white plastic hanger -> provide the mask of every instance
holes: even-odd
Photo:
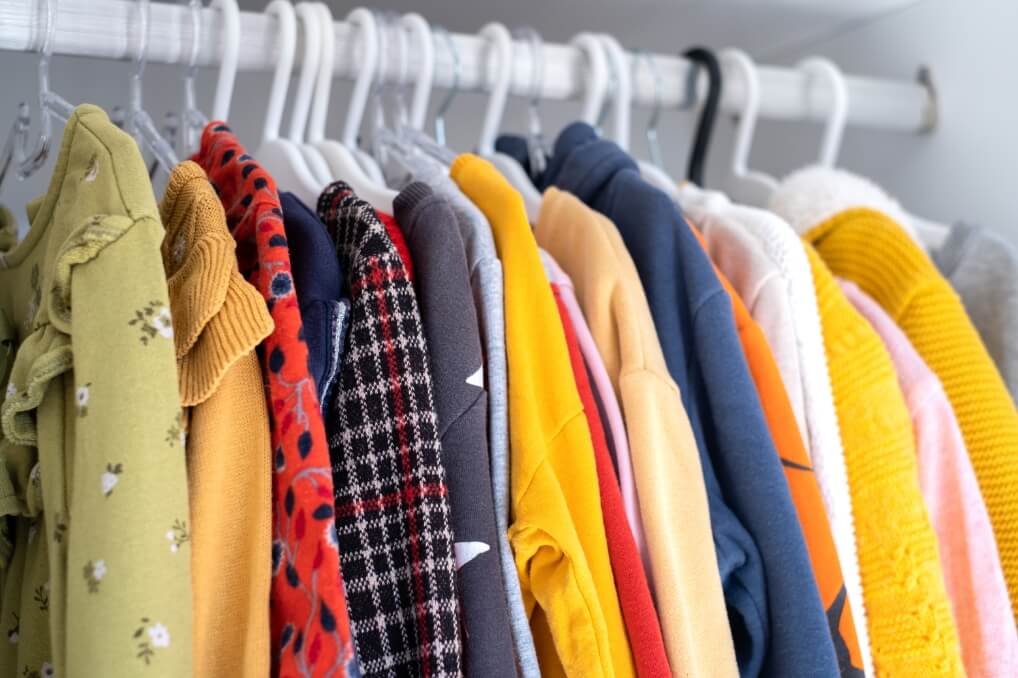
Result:
[[[297,146],[305,162],[318,183],[321,190],[333,180],[333,175],[326,160],[313,144],[309,143],[306,134],[308,122],[308,112],[312,107],[322,84],[323,70],[321,69],[322,45],[326,31],[320,12],[321,3],[301,2],[296,5],[297,19],[305,34],[305,62],[302,67],[301,78],[291,115],[290,128],[288,139]],[[304,88],[304,77],[307,73],[309,86]]]
[[[372,85],[376,78],[380,80],[382,76],[380,69],[380,29],[374,14],[366,8],[360,7],[350,12],[346,20],[357,28],[357,35],[362,41],[363,58],[361,71],[355,81],[340,142],[347,150],[347,155],[353,158],[358,167],[357,176],[362,177],[375,185],[377,190],[384,187],[384,179],[380,170],[372,158],[358,147],[358,135],[372,90]],[[352,182],[354,169],[350,167],[344,179]],[[367,196],[361,196],[370,202]]]
[[[615,38],[607,34],[599,34],[599,39],[614,73],[615,85],[613,97],[614,105],[614,138],[620,148],[625,151],[629,151],[632,90],[631,72],[626,53]],[[641,176],[649,183],[667,194],[674,201],[678,201],[677,184],[661,169],[651,163],[636,159]]]
[[[483,121],[477,152],[480,156],[489,160],[520,194],[523,199],[528,218],[531,224],[536,223],[540,209],[541,196],[526,171],[515,159],[508,155],[495,151],[495,142],[506,106],[512,75],[513,42],[509,31],[503,24],[492,22],[483,27],[479,33],[480,38],[489,41],[490,48],[488,59],[495,58],[495,78]]]
[[[766,206],[778,183],[774,178],[761,172],[753,171],[748,168],[748,161],[752,144],[759,107],[760,89],[757,71],[754,62],[745,52],[737,49],[726,49],[719,55],[723,65],[738,74],[742,81],[745,95],[745,103],[739,116],[734,145],[731,172],[726,183],[726,191],[732,200],[756,207]]]
[[[403,16],[400,22],[416,42],[415,59],[419,67],[417,72],[410,112],[408,129],[403,130],[402,139],[423,155],[447,167],[456,156],[453,152],[423,131],[427,118],[430,96],[433,86],[435,70],[435,36],[428,22],[420,14],[410,13]],[[439,111],[436,111],[436,128],[456,93],[460,76],[460,60],[456,48],[447,31],[442,35],[449,45],[454,66],[453,83]]]
[[[280,125],[296,49],[297,33],[295,9],[288,0],[271,0],[264,13],[277,17],[279,48],[276,67],[268,99],[268,103],[261,144],[255,155],[260,163],[272,174],[281,190],[291,191],[313,210],[316,206],[322,185],[309,168],[297,144],[290,140],[280,137]],[[317,48],[312,56],[306,53],[299,88],[310,90],[312,84],[310,76],[312,69],[307,68],[309,60],[317,64]],[[306,43],[316,42],[310,34],[306,39]],[[296,117],[301,114],[295,108],[292,115]],[[306,106],[303,111],[303,116],[308,115]],[[313,34],[317,36],[318,31],[314,29]]]
[[[409,70],[409,39],[416,42],[415,60],[417,67],[411,105],[407,110],[401,91],[397,98],[398,108],[395,130],[376,126],[373,147],[378,162],[391,172],[397,184],[405,183],[407,169],[405,160],[411,156],[422,158],[427,162],[439,165],[436,169],[446,167],[451,160],[449,150],[440,146],[423,131],[427,116],[429,99],[434,77],[434,56],[435,50],[432,32],[428,23],[420,14],[410,13],[390,22],[386,28],[398,34],[396,41],[399,47],[401,87]]]
[[[324,131],[334,66],[334,37],[331,14],[323,4],[319,8],[319,21],[329,28],[323,31],[323,38],[320,48],[320,61],[318,85],[308,137],[310,144],[325,160],[332,180],[339,179],[348,183],[357,195],[378,210],[392,215],[393,203],[397,193],[367,176],[348,145],[325,138]],[[355,82],[350,105],[352,109],[366,101],[374,75],[377,71],[378,55],[377,23],[370,11],[358,7],[349,14],[346,20],[356,27],[363,41],[363,66]],[[351,130],[352,111],[348,115],[345,133]],[[358,119],[353,129],[354,138],[359,125]]]
[[[228,122],[230,108],[238,66],[240,45],[240,11],[236,0],[212,0],[209,7],[221,9],[223,19],[223,50],[220,71],[216,89],[212,112],[213,118],[220,121]]]
[[[826,58],[818,57],[811,57],[800,62],[797,67],[811,80],[825,79],[832,92],[832,101],[831,110],[825,125],[822,144],[817,166],[834,169],[844,130],[846,125],[849,102],[846,82],[838,67]],[[951,230],[947,225],[935,223],[906,212],[895,202],[891,202],[901,210],[895,217],[907,221],[906,228],[921,245],[932,250],[939,249],[946,240]],[[874,191],[892,201],[879,187],[874,186]],[[839,179],[843,184],[848,179]]]
[[[395,53],[388,40],[395,36],[389,36],[391,24],[395,23],[395,12],[371,9],[375,21],[378,44],[378,64],[373,74],[374,79],[371,91],[374,95],[372,99],[376,116],[376,123],[384,127],[384,95],[389,86],[386,70],[388,55]],[[384,185],[384,175],[374,155],[375,145],[373,130],[366,149],[363,135],[359,136],[352,146],[347,147],[357,162],[365,176],[379,185]]]
[[[831,60],[821,57],[810,57],[800,62],[797,66],[809,79],[826,80],[832,94],[831,110],[825,124],[818,161],[819,166],[834,167],[847,121],[848,105],[848,92],[845,80],[840,70]]]
[[[596,127],[603,111],[608,90],[609,77],[607,60],[604,49],[600,41],[593,33],[580,33],[572,39],[571,44],[579,49],[583,54],[585,58],[586,75],[583,79],[585,83],[585,92],[582,111],[578,119]]]
[[[433,86],[435,54],[433,36],[429,23],[419,13],[408,13],[401,17],[400,24],[416,42],[414,53],[414,59],[418,66],[409,115],[409,125],[411,129],[422,131],[426,122],[431,91]]]

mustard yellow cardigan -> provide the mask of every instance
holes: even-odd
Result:
[[[905,333],[923,359],[941,381],[957,417],[992,522],[1014,611],[1018,615],[1018,413],[1003,381],[956,293],[938,272],[933,263],[901,227],[883,213],[869,209],[853,209],[842,212],[811,229],[805,236],[812,242],[829,268],[837,275],[853,281],[880,305]]]
[[[183,419],[180,423],[181,435],[185,434],[191,522],[191,556],[193,599],[193,663],[195,676],[268,676],[270,668],[269,643],[269,596],[271,573],[271,448],[267,407],[255,348],[274,326],[260,294],[238,272],[234,241],[227,228],[223,208],[204,171],[195,162],[183,162],[174,169],[160,211],[166,231],[162,251],[172,316]]]
[[[844,296],[831,273],[812,247],[805,245],[812,272],[849,481],[856,532],[857,551],[874,666],[879,676],[964,676],[960,648],[940,564],[936,536],[927,513],[919,485],[913,434],[909,413],[891,362],[879,336]]]

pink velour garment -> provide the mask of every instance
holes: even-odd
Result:
[[[613,386],[581,309],[577,301],[572,281],[547,252],[541,249],[540,253],[549,282],[557,286],[564,306],[575,331],[581,351],[593,378],[593,385],[604,408],[607,422],[614,444],[618,477],[627,519],[649,580],[648,556],[639,509],[639,503],[632,468],[627,432]]]
[[[938,379],[915,350],[906,336],[880,306],[853,283],[839,279],[842,289],[855,308],[864,316],[881,338],[890,355],[909,408],[915,436],[920,486],[937,536],[945,582],[957,625],[966,672],[969,677],[1018,676],[1018,636],[994,536],[985,505],[954,413]]]

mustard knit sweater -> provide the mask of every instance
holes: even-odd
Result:
[[[874,665],[878,676],[964,676],[958,638],[944,584],[935,534],[926,511],[918,480],[913,434],[909,414],[890,359],[879,337],[863,317],[855,311],[814,249],[806,245],[813,276],[848,475],[856,530],[857,550]]]
[[[1018,615],[1018,415],[1004,383],[958,297],[925,254],[897,224],[883,213],[868,209],[850,209],[811,229],[806,237],[812,241],[825,262],[836,275],[854,281],[890,315],[943,384],[961,428],[994,529],[1014,611]]]
[[[174,168],[160,211],[166,232],[162,248],[176,346],[178,383],[185,418],[180,422],[181,436],[185,428],[190,510],[190,528],[193,601],[193,664],[195,676],[268,676],[270,668],[269,643],[269,593],[271,577],[271,453],[268,412],[255,348],[274,326],[261,296],[238,272],[234,241],[227,228],[222,206],[203,169],[189,160]]]

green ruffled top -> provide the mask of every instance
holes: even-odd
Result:
[[[164,233],[146,167],[136,144],[96,106],[81,105],[67,123],[48,193],[28,206],[31,228],[25,240],[15,245],[13,218],[0,210],[0,473],[0,571],[0,676],[191,676],[191,593],[187,481],[172,324],[160,249]]]

